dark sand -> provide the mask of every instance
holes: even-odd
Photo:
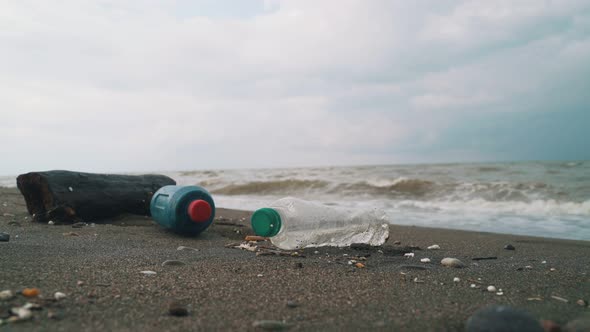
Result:
[[[31,321],[2,325],[0,330],[76,331],[257,330],[251,326],[255,320],[283,320],[291,324],[290,330],[323,331],[357,330],[444,331],[463,330],[466,319],[477,309],[489,304],[506,304],[525,309],[537,318],[553,320],[561,324],[587,313],[589,309],[576,304],[577,299],[590,299],[589,267],[590,261],[590,242],[561,240],[402,226],[391,226],[388,247],[421,246],[413,258],[350,249],[322,248],[302,251],[306,257],[257,256],[252,252],[224,247],[227,243],[238,242],[250,233],[248,212],[218,209],[216,223],[197,238],[186,238],[164,231],[146,217],[125,217],[92,227],[74,228],[69,225],[34,224],[28,221],[24,202],[17,190],[0,188],[0,231],[11,234],[10,242],[0,242],[0,290],[17,291],[26,287],[38,287],[44,297],[52,297],[55,291],[66,292],[67,298],[56,303],[46,302],[42,311],[35,311]],[[175,299],[186,302],[191,313],[186,317],[174,317],[167,314],[168,302]],[[469,266],[463,269],[446,268],[439,265],[443,257],[457,257]],[[347,264],[348,257],[368,253],[366,268],[358,269]],[[9,301],[0,302],[0,315],[13,306],[23,305],[28,300],[20,295]],[[162,262],[172,259],[184,261],[185,266],[161,266]],[[501,296],[483,290],[492,284],[505,292]],[[481,279],[481,289],[470,289],[471,280]],[[62,316],[61,320],[47,319],[50,309]],[[496,260],[473,261],[472,257],[497,256]],[[177,251],[178,246],[194,247],[200,251]],[[425,250],[431,244],[440,244],[441,251]],[[407,269],[406,265],[422,265],[426,270]],[[515,245],[516,251],[503,250],[507,242]],[[157,271],[157,275],[142,275],[143,270]],[[430,264],[419,263],[424,256],[433,260]],[[299,306],[292,308],[287,306],[287,301],[296,301]],[[567,303],[553,299],[551,295],[567,299]],[[64,236],[73,231],[80,236]],[[400,240],[402,245],[393,245],[394,240]],[[454,276],[462,280],[458,283],[453,282]],[[414,278],[424,282],[415,284]]]

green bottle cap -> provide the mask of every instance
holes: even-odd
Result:
[[[251,224],[254,231],[256,235],[261,236],[268,237],[272,237],[276,235],[279,231],[281,227],[281,218],[278,212],[271,208],[263,208],[254,212],[251,218]]]

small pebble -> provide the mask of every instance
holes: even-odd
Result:
[[[542,261],[541,264],[546,264],[548,262],[546,261]]]
[[[422,263],[429,263],[432,261],[428,258],[424,258],[420,260]]]
[[[533,267],[529,265],[530,266],[525,266],[525,269],[533,269]]]
[[[515,247],[513,245],[509,244],[508,244],[504,246],[504,249],[507,250],[515,250]]]
[[[199,249],[183,246],[179,246],[177,249],[177,251],[187,250],[198,251],[199,251]]]
[[[72,187],[68,187],[68,190],[71,192],[73,192],[73,188]]]
[[[188,314],[188,310],[186,306],[181,303],[177,301],[173,301],[169,304],[168,309],[168,313],[173,316],[179,316],[177,317],[187,316]]]
[[[293,308],[298,307],[299,305],[296,301],[292,300],[288,300],[286,305],[288,306],[286,307]]]
[[[550,268],[551,273],[552,272],[556,271],[556,269],[554,268]]]
[[[55,225],[55,222],[51,220],[49,220],[48,223],[48,225]]]
[[[413,258],[415,254],[413,253],[406,253],[405,252],[404,257]]]
[[[0,292],[0,300],[4,301],[5,300],[9,300],[13,298],[14,296],[14,295],[11,290],[5,290]]]
[[[8,233],[0,232],[0,242],[9,242],[10,238],[10,235]]]
[[[459,283],[461,281],[460,278],[456,277],[453,279],[454,284],[455,283]]]
[[[397,240],[392,243],[395,245],[400,245],[401,243],[401,241]]]
[[[497,292],[496,295],[501,296],[504,294],[504,293],[500,291],[501,292]]]
[[[539,321],[526,312],[507,306],[491,306],[479,310],[470,317],[467,321],[465,331],[468,332],[500,332],[543,332],[543,329]]]
[[[487,287],[487,291],[490,292],[496,292],[497,290],[495,286],[491,285]]]
[[[270,320],[257,320],[253,322],[252,326],[255,328],[259,328],[264,330],[275,331],[284,330],[290,328],[292,325],[284,321]]]
[[[32,318],[32,312],[28,309],[21,307],[19,308],[13,308],[12,311],[18,318],[20,320],[27,320]]]
[[[257,277],[263,277],[263,274],[258,274]]]
[[[26,297],[36,297],[40,294],[40,290],[37,288],[26,288],[21,291],[22,295]]]
[[[154,271],[145,270],[147,271],[141,271],[139,272],[145,275],[155,275],[158,273]]]
[[[54,295],[54,298],[58,301],[67,297],[65,293],[60,292],[56,292]]]
[[[318,251],[314,251],[314,254],[320,254],[320,252]]]
[[[81,280],[77,281],[77,286],[82,286],[86,283],[83,281],[79,281]]]
[[[429,247],[428,245],[427,250],[439,250],[440,248],[440,246],[436,244],[430,246]]]
[[[477,285],[475,284],[471,284],[470,287],[471,288],[475,289],[476,287],[477,289]]]
[[[588,302],[582,299],[580,299],[576,301],[576,304],[580,306],[584,306],[584,307],[588,306]]]
[[[365,268],[365,265],[363,263],[357,262],[355,265],[355,267],[360,268]]]
[[[81,228],[86,226],[86,223],[82,222],[78,222],[73,224],[70,226],[73,228]]]
[[[167,260],[162,263],[162,266],[182,266],[187,264],[183,262],[178,260]]]
[[[441,263],[443,266],[457,268],[461,268],[465,267],[465,264],[458,259],[454,258],[445,258],[441,260]]]

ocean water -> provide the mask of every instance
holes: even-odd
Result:
[[[251,210],[263,207],[277,199],[287,196],[293,196],[330,205],[345,206],[355,208],[378,207],[386,211],[388,220],[393,224],[412,225],[560,238],[590,240],[590,161],[571,162],[460,163],[456,164],[382,165],[376,166],[225,170],[205,170],[178,172],[164,172],[182,185],[200,185],[211,191],[218,207]],[[0,186],[14,186],[14,177],[0,177]]]

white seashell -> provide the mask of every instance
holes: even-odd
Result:
[[[59,300],[63,299],[67,297],[65,293],[60,292],[56,292],[54,295],[54,298],[59,301]]]
[[[497,290],[495,286],[491,285],[487,287],[487,291],[490,292],[496,292]]]
[[[465,266],[465,264],[458,259],[454,258],[445,258],[441,260],[441,264],[444,266],[457,268],[461,268]]]
[[[429,250],[439,250],[440,248],[440,246],[436,244],[432,245],[426,248]]]
[[[420,260],[421,262],[425,263],[429,263],[432,261],[428,258],[424,258]]]
[[[461,281],[460,278],[456,277],[453,279],[453,282],[458,283]]]
[[[404,256],[406,257],[413,258],[414,257],[414,253],[405,253]]]
[[[497,292],[496,295],[501,296],[503,295],[503,292]]]

